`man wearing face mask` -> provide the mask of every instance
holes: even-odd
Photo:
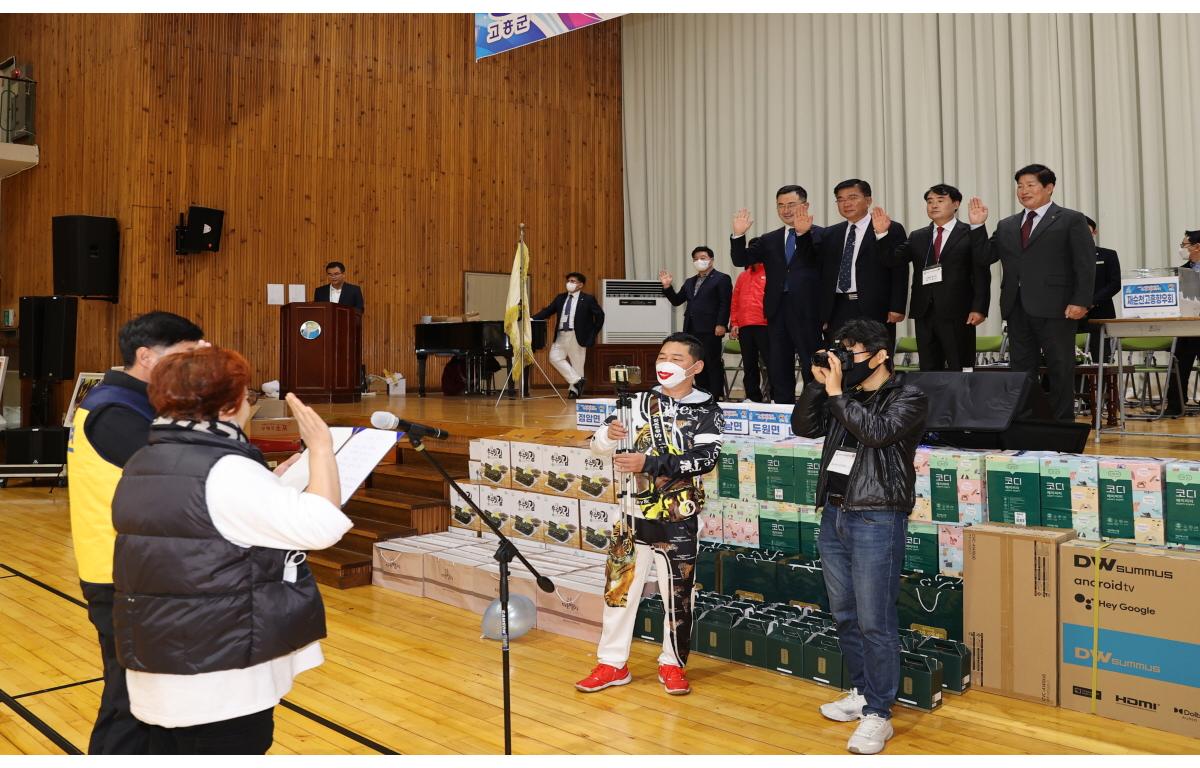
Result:
[[[594,297],[582,291],[587,277],[577,271],[566,274],[566,291],[557,295],[547,306],[532,316],[533,320],[544,320],[553,315],[557,316],[555,338],[549,353],[549,360],[568,384],[568,397],[575,398],[582,396],[586,382],[584,375],[587,350],[593,345],[603,325],[605,314]]]
[[[90,619],[97,631],[103,668],[104,685],[88,748],[88,754],[146,754],[149,737],[147,727],[131,715],[125,672],[117,660],[113,619],[113,561],[116,532],[113,526],[111,504],[123,468],[132,455],[147,444],[154,413],[147,394],[147,383],[157,362],[165,356],[202,345],[203,331],[185,318],[166,312],[151,312],[130,320],[119,331],[118,342],[125,368],[107,371],[101,383],[92,389],[74,411],[67,458],[72,537],[82,591]]]
[[[627,664],[640,596],[653,560],[666,613],[657,677],[669,695],[684,695],[692,690],[684,672],[690,649],[695,561],[704,499],[699,479],[716,468],[722,442],[723,414],[712,396],[693,386],[693,380],[705,367],[703,347],[694,336],[678,332],[665,339],[656,364],[657,387],[633,396],[631,425],[612,418],[593,435],[592,450],[603,453],[615,452],[626,438],[632,439],[632,449],[614,455],[614,468],[620,473],[635,473],[638,487],[633,514],[614,528],[606,571],[607,581],[601,638],[597,649],[598,665],[575,686],[582,692],[594,692],[633,681]]]
[[[725,381],[722,349],[729,322],[733,286],[730,276],[715,269],[713,265],[713,251],[706,246],[698,246],[692,252],[691,257],[696,274],[685,281],[680,292],[673,289],[673,276],[665,270],[660,271],[659,277],[666,297],[675,307],[687,302],[684,318],[683,332],[695,336],[702,344],[705,352],[703,370],[697,380],[697,385],[719,399],[725,396]]]
[[[1186,394],[1188,390],[1188,384],[1195,362],[1200,351],[1200,337],[1181,337],[1177,339],[1175,353],[1178,362],[1180,385],[1172,377],[1168,389],[1168,402],[1165,414],[1172,416],[1185,416]],[[1200,271],[1200,229],[1185,232],[1178,251],[1178,256],[1183,262],[1179,268]]]
[[[900,675],[900,645],[896,607],[909,518],[914,504],[916,448],[924,432],[928,403],[925,395],[890,373],[886,365],[890,338],[882,322],[858,317],[841,326],[824,362],[815,358],[812,370],[814,381],[806,385],[792,415],[792,429],[799,437],[825,437],[817,491],[817,502],[823,507],[819,542],[825,582],[841,648],[854,687],[842,699],[820,706],[823,717],[840,722],[860,721],[846,748],[853,754],[878,754],[893,734],[890,718]]]

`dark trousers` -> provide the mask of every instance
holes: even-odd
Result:
[[[113,619],[114,585],[81,582],[81,590],[86,601],[89,619],[96,629],[99,641],[104,682],[98,711],[88,745],[88,754],[147,754],[149,745],[149,728],[131,715],[125,670],[117,660]]]
[[[866,316],[861,309],[861,302],[856,298],[849,298],[850,294],[839,294],[835,295],[832,313],[825,332],[825,339],[826,345],[831,345],[837,338],[837,333],[846,322],[852,319]],[[889,356],[887,364],[890,371],[894,365],[892,357],[895,351],[896,341],[896,324],[884,322],[889,340]]]
[[[1047,318],[1033,317],[1027,314],[1018,300],[1007,321],[1011,370],[1033,373],[1035,386],[1040,386],[1038,374],[1044,353],[1049,383],[1049,405],[1054,418],[1060,421],[1073,421],[1075,355],[1074,336],[1078,322],[1064,317]]]
[[[1181,413],[1186,402],[1186,394],[1189,390],[1187,385],[1200,350],[1200,337],[1179,337],[1176,342],[1175,355],[1178,361],[1180,386],[1176,384],[1173,376],[1169,381],[1167,411],[1173,413]]]
[[[689,330],[702,344],[705,350],[704,361],[704,369],[696,377],[696,384],[699,388],[708,392],[715,398],[720,399],[725,396],[725,386],[724,361],[722,352],[724,337],[718,337],[711,331],[706,333]]]
[[[755,402],[767,402],[763,395],[761,384],[760,364],[769,370],[768,335],[768,327],[764,325],[739,326],[739,340],[743,365],[743,380],[746,397]]]
[[[795,405],[796,363],[798,356],[802,380],[806,383],[812,379],[811,368],[811,358],[821,345],[819,321],[809,313],[815,310],[815,306],[797,307],[789,303],[785,294],[785,299],[773,318],[769,319],[767,328],[768,350],[767,358],[769,386],[772,399],[775,403]]]
[[[930,312],[924,316],[915,320],[915,335],[918,348],[919,366],[921,371],[936,371],[943,370],[960,371],[966,367],[974,367],[975,359],[976,327],[966,323],[966,317],[952,318],[941,318]]]
[[[272,746],[274,726],[273,707],[256,713],[226,720],[187,727],[169,728],[150,726],[150,753],[158,755],[263,755]]]

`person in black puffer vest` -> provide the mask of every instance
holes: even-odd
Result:
[[[114,622],[118,659],[126,669],[132,715],[151,727],[150,752],[156,754],[264,754],[273,741],[273,709],[291,688],[293,676],[323,662],[318,640],[326,635],[323,603],[305,559],[304,550],[326,548],[337,542],[352,524],[339,508],[339,479],[327,425],[290,393],[287,398],[308,448],[310,479],[305,492],[282,485],[241,430],[250,416],[248,362],[236,352],[209,347],[169,356],[154,368],[147,391],[158,416],[151,427],[148,444],[128,460],[113,500],[113,520],[117,535],[114,556]],[[280,475],[295,458],[275,470]]]

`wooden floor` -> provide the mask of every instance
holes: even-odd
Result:
[[[274,754],[376,753],[389,750],[405,754],[499,753],[503,749],[498,645],[480,638],[477,615],[371,586],[344,591],[325,590],[329,637],[323,643],[327,663],[302,675],[278,713]],[[837,692],[768,672],[696,656],[688,666],[695,693],[687,697],[668,697],[655,680],[656,646],[635,641],[631,661],[634,684],[591,695],[577,693],[571,685],[594,665],[593,645],[534,630],[513,645],[514,752],[526,754],[590,754],[611,753],[728,754],[842,753],[851,726],[824,721],[815,708]],[[76,748],[84,751],[100,695],[98,652],[76,580],[65,491],[30,487],[1,489],[0,588],[0,690]],[[1200,752],[1200,741],[1090,716],[970,691],[930,715],[898,707],[889,754],[1115,754]],[[409,419],[477,430],[507,426],[572,426],[574,409],[551,399],[493,408],[491,402],[409,397],[322,408],[331,420],[349,421],[386,407]],[[60,754],[65,750],[35,729],[10,703],[0,703],[0,754]],[[1200,456],[1200,441],[1105,438],[1101,453],[1167,456]],[[1178,434],[1200,428],[1200,418],[1161,423],[1157,428]]]

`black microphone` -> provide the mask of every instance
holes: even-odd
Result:
[[[392,430],[399,429],[416,437],[428,437],[436,439],[447,439],[451,436],[445,431],[436,427],[419,424],[402,419],[392,413],[384,411],[375,411],[371,417],[371,424],[375,429]]]

